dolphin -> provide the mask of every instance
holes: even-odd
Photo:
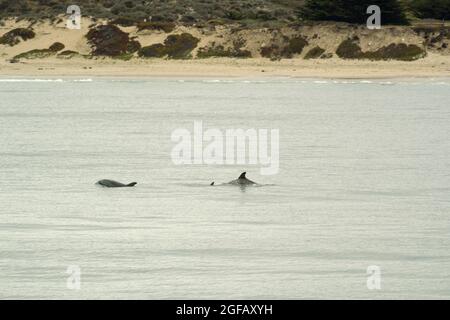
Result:
[[[237,185],[244,186],[251,185],[255,185],[256,183],[246,178],[246,172],[243,172],[238,178],[227,183],[225,184],[232,185]],[[215,182],[213,182],[209,185],[214,186],[215,184]]]
[[[125,184],[111,180],[108,180],[104,179],[106,180],[101,180],[96,183],[98,184],[105,187],[112,188],[129,187],[133,187],[138,183],[134,182],[133,182],[129,184]]]
[[[227,184],[238,185],[252,185],[256,184],[256,183],[246,178],[246,172],[243,172],[238,178],[238,179],[231,181]]]

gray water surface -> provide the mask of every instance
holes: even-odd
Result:
[[[70,79],[0,79],[0,299],[67,298],[173,299],[182,298],[274,299],[324,298],[450,298],[450,141],[450,79],[349,80],[255,79]],[[192,130],[194,121],[203,121],[204,128],[280,129],[280,172],[276,175],[260,175],[260,165],[174,165],[170,156],[174,144],[171,140],[172,131],[181,127]],[[209,187],[210,181],[225,182],[236,178],[243,171],[263,187]],[[96,186],[95,182],[104,178],[139,183],[135,188],[109,189]],[[381,290],[368,290],[367,266],[378,266],[381,270]],[[81,270],[81,290],[67,289],[68,266],[78,266]]]

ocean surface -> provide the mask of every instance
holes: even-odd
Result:
[[[335,299],[377,299],[450,298],[450,79],[340,80],[287,79],[67,78],[2,78],[0,83],[0,299],[206,299]],[[170,139],[175,129],[193,130],[194,121],[202,121],[203,129],[279,129],[279,173],[272,175],[261,175],[260,164],[221,165],[194,164],[175,165],[170,155],[176,143]],[[236,179],[242,171],[261,185],[250,187],[209,185],[213,180],[218,184]],[[112,189],[94,185],[99,179],[112,179],[123,182],[138,182],[137,187]]]

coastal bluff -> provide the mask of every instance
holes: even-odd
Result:
[[[130,26],[125,26],[111,21],[83,18],[81,30],[66,29],[66,21],[62,18],[54,22],[47,21],[33,22],[24,20],[18,21],[11,19],[5,20],[0,27],[0,58],[14,62],[20,60],[56,57],[68,59],[78,56],[86,58],[109,57],[122,60],[155,58],[164,59],[204,59],[217,57],[246,59],[263,58],[275,61],[286,59],[328,59],[333,58],[367,60],[393,60],[412,61],[424,58],[429,52],[450,57],[450,26],[384,26],[379,30],[369,30],[365,26],[345,23],[329,22],[285,26],[278,28],[243,28],[238,25],[207,25],[197,26],[167,25],[163,23],[146,23]],[[56,42],[63,45],[60,51],[47,49]],[[43,49],[47,54],[41,54]]]

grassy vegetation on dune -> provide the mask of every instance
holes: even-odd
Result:
[[[0,0],[0,18],[11,17],[38,19],[55,19],[59,15],[64,14],[69,5],[76,4],[80,6],[82,15],[99,18],[120,19],[124,22],[141,22],[145,19],[157,22],[161,21],[170,22],[176,22],[184,24],[203,23],[213,19],[217,19],[225,21],[234,21],[248,19],[265,21],[270,20],[296,21],[296,12],[304,1],[300,0],[178,0],[174,1],[162,0],[81,0],[74,1],[70,0]]]
[[[390,60],[413,61],[422,58],[426,56],[426,51],[422,48],[416,45],[400,43],[398,44],[392,43],[387,46],[384,46],[374,51],[367,51],[363,52],[359,44],[359,39],[355,36],[354,38],[345,40],[338,46],[336,53],[340,58],[347,59],[353,59],[382,60]]]
[[[0,0],[0,19],[11,17],[17,17],[23,19],[39,20],[44,19],[56,20],[60,15],[65,14],[69,5],[75,4],[81,7],[81,15],[97,18],[107,18],[118,24],[126,26],[140,24],[144,28],[167,30],[171,28],[170,22],[187,25],[211,23],[216,24],[239,22],[248,26],[265,24],[270,25],[279,25],[306,20],[318,20],[341,21],[356,23],[365,23],[367,16],[365,11],[368,5],[380,5],[383,15],[383,23],[389,23],[402,24],[407,23],[406,17],[445,19],[450,19],[450,0],[76,0]],[[151,22],[147,26],[144,22]]]
[[[197,58],[206,58],[217,57],[240,58],[252,58],[252,53],[248,50],[242,49],[242,46],[238,42],[234,42],[232,47],[226,48],[222,45],[219,45],[215,43],[209,45],[199,49],[197,54]]]
[[[29,39],[31,39],[35,37],[35,33],[31,29],[21,28],[16,28],[6,33],[2,36],[0,38],[0,44],[12,46],[16,45],[21,42],[21,40],[25,41]]]
[[[152,58],[156,58],[167,57],[171,59],[186,59],[191,58],[191,53],[196,47],[200,39],[194,37],[188,33],[184,33],[177,35],[169,35],[165,40],[163,44],[156,44],[142,48],[137,52],[140,57]]]

